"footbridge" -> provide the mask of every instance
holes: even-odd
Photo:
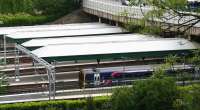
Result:
[[[144,17],[145,13],[149,12],[151,9],[151,7],[147,7],[131,6],[126,6],[121,4],[119,0],[83,0],[83,9],[85,12],[99,17],[99,21],[101,22],[101,18],[104,18],[116,22],[116,25],[118,25],[118,23],[126,23],[130,21],[141,19]],[[167,24],[167,25],[163,27],[165,29],[169,27],[169,25],[176,27],[178,24],[186,23],[185,26],[181,27],[180,31],[186,29],[187,27],[187,23],[193,23],[198,21],[192,21],[192,19],[195,19],[191,16],[183,17],[182,18],[178,17],[172,17],[172,15],[167,14],[164,16],[168,18],[168,20],[154,19],[153,19],[156,23],[157,24]],[[200,23],[198,23],[195,25],[187,31],[187,34],[192,35],[200,36]],[[171,31],[175,31],[176,28],[172,28],[174,29]]]

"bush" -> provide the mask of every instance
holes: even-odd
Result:
[[[46,0],[34,0],[34,6],[35,6],[34,8],[38,11],[42,12],[42,14],[48,15],[63,14],[67,13],[76,8],[80,5],[75,2],[73,1],[75,0],[50,0],[52,1]]]
[[[115,90],[111,98],[112,106],[112,110],[133,110],[132,106],[133,100],[131,96],[132,96],[132,90],[131,88],[123,87],[121,88],[119,88]]]
[[[112,103],[112,110],[200,110],[200,85],[197,84],[183,87],[181,86],[177,86],[175,82],[174,78],[166,77],[165,69],[169,66],[165,65],[160,66],[162,67],[156,69],[153,74],[149,79],[143,80],[138,81],[133,84],[132,88],[120,88],[115,90],[113,94],[111,99]]]
[[[85,110],[96,110],[93,98],[92,97],[88,97],[86,100],[86,106]]]
[[[174,103],[178,95],[176,84],[174,80],[170,78],[166,77],[159,73],[159,74],[154,75],[152,78],[145,80],[138,81],[133,84],[132,88],[118,89],[115,91],[112,97],[112,98],[113,110],[172,110],[174,107]]]
[[[176,101],[176,109],[179,110],[200,110],[200,85],[195,84],[193,85],[181,87],[178,87],[179,92],[180,94],[179,93],[179,97]]]
[[[50,16],[45,16],[41,15],[35,16],[29,14],[23,13],[19,13],[17,14],[6,14],[0,15],[0,20],[2,23],[1,22],[0,26],[12,26],[23,25],[27,25],[40,24],[50,21],[54,18]]]
[[[125,28],[131,32],[135,33],[148,34],[156,35],[160,35],[161,31],[162,32],[161,28],[154,24],[151,24],[147,25],[145,21],[146,20],[134,20],[136,21],[127,22],[129,23],[125,24]],[[152,27],[153,25],[153,29]],[[149,26],[150,25],[152,26]]]
[[[14,14],[21,12],[29,13],[33,13],[33,9],[34,11],[33,6],[34,8],[33,4],[33,0],[0,0],[0,13],[3,14],[11,13]]]
[[[0,26],[8,26],[27,25],[31,25],[40,24],[55,20],[56,19],[70,12],[79,7],[79,4],[73,0],[31,0],[0,0]]]
[[[62,100],[58,101],[54,101],[34,102],[20,103],[12,104],[8,104],[0,105],[0,110],[75,110],[80,109],[87,108],[86,100]],[[101,109],[101,107],[104,103],[108,101],[110,99],[107,97],[100,97],[98,98],[94,98],[94,100],[93,100],[95,108]]]
[[[12,14],[21,13],[38,14],[38,12],[42,12],[44,14],[53,15],[57,14],[66,13],[79,6],[80,5],[73,0],[40,0],[0,0],[0,13],[5,14],[11,13]]]

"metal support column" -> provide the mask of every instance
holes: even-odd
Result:
[[[16,47],[16,43],[15,45],[15,62],[14,60],[15,64],[15,79],[16,81],[20,81],[19,77],[20,75],[20,71],[19,68],[20,70],[19,65],[20,64],[19,57],[19,51]]]
[[[102,23],[102,21],[100,17],[99,18],[99,23]]]
[[[56,79],[55,74],[56,74],[55,67],[52,67],[50,71],[51,71],[52,79],[52,88],[53,94],[52,95],[53,99],[55,99],[56,93],[56,89],[55,86],[56,88],[55,84],[56,82],[54,81],[56,81],[55,77]]]
[[[51,100],[52,92],[51,86],[53,85],[51,85],[52,79],[51,81],[51,76],[49,75],[50,73],[48,72],[50,72],[47,68],[46,72],[47,70],[49,84],[48,86],[49,92],[49,100]]]
[[[50,101],[52,98],[54,101],[56,93],[55,84],[55,69],[53,68],[50,69],[47,69],[48,78],[49,82],[49,97]]]
[[[45,66],[48,77],[49,85],[49,100],[54,99],[55,99],[56,92],[55,87],[55,67],[50,64],[43,59],[38,57],[30,52],[30,51],[23,47],[23,46],[16,44],[16,48],[24,53],[28,55],[38,62],[39,63],[40,63],[44,66]]]
[[[3,43],[4,49],[4,64],[6,68],[7,61],[6,56],[7,58],[7,52],[6,54],[7,50],[7,46],[6,39],[6,35],[3,35],[3,37],[4,45]]]

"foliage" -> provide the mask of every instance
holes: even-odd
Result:
[[[165,76],[166,74],[165,75],[166,71],[165,71],[168,67],[168,65],[164,64],[159,67],[154,69],[153,75],[150,77],[154,79],[154,78],[158,78],[161,79],[167,76]]]
[[[188,55],[184,54],[184,59],[180,59],[175,55],[170,55],[166,58],[165,63],[167,64],[165,64],[160,67],[155,69],[152,76],[149,79],[143,80],[138,81],[134,83],[132,88],[120,88],[114,91],[113,95],[112,96],[113,110],[199,110],[200,108],[200,85],[198,84],[191,85],[187,86],[182,86],[176,85],[174,78],[168,77],[167,77],[165,72],[169,67],[175,71],[174,69],[174,65],[180,63],[180,61],[185,63],[185,61]],[[185,71],[177,71],[176,69],[176,74],[178,73],[182,76],[178,76],[179,80],[183,80],[183,85],[185,84],[184,81],[187,80],[193,79],[194,75],[194,73],[190,74],[189,72]],[[192,60],[191,64],[198,65],[199,65],[199,56],[200,52],[199,50],[195,50],[194,52],[193,50],[193,55],[189,57],[190,60],[192,56]]]
[[[156,7],[160,9],[158,10],[161,10],[165,8],[165,7],[169,9],[172,9],[185,10],[187,5],[187,0],[161,0],[163,1],[159,0],[147,0],[147,2],[148,4]]]
[[[78,4],[75,3],[74,0],[50,0],[52,1],[46,0],[34,0],[34,6],[36,7],[34,7],[37,11],[41,11],[42,13],[47,15],[56,14],[60,14],[67,13],[74,9],[74,8],[78,7]]]
[[[54,0],[48,1],[50,0],[0,0],[0,26],[9,26],[24,25],[28,25],[39,24],[51,21],[58,18],[59,17],[70,12],[75,9],[79,7],[79,4],[77,3],[73,0]]]
[[[189,0],[131,0],[131,4],[133,5],[137,5],[141,7],[148,5],[149,11],[150,12],[145,13],[144,16],[144,20],[147,21],[153,21],[157,19],[158,19],[163,23],[168,22],[165,24],[160,24],[160,26],[168,32],[169,31],[175,30],[179,33],[181,32],[187,34],[186,32],[192,27],[198,23],[200,22],[200,18],[199,11],[200,13],[200,8],[198,7],[191,9],[190,6],[187,1]],[[171,25],[168,21],[173,19],[176,18],[178,19],[176,27],[172,26]],[[191,19],[184,19],[188,17],[193,18]],[[196,12],[194,13],[190,13],[191,11]],[[141,9],[142,11],[142,8]]]
[[[177,90],[175,82],[173,79],[166,77],[163,76],[163,71],[156,71],[155,75],[151,78],[150,79],[137,81],[133,86],[132,88],[118,89],[114,92],[113,97],[112,95],[113,110],[172,110],[174,102],[177,97]],[[157,73],[157,72],[161,72],[162,73]]]
[[[74,0],[50,0],[52,1],[46,0],[13,0],[0,0],[0,13],[5,14],[9,13],[13,14],[20,13],[39,14],[49,14],[47,15],[66,13],[70,11],[79,5],[75,3]],[[42,12],[43,13],[38,13],[38,12]]]
[[[192,52],[193,54],[191,58],[189,60],[192,65],[193,63],[195,67],[196,66],[200,67],[200,49],[196,50],[195,50]]]
[[[123,88],[119,88],[115,90],[114,90],[113,94],[111,98],[112,106],[112,110],[130,110],[134,109],[132,107],[133,102],[134,102],[132,98],[132,89],[127,87],[121,87]]]
[[[146,33],[154,35],[158,35],[162,32],[161,28],[156,25],[152,25],[155,27],[153,29],[151,24],[151,26],[149,26],[146,24],[144,23],[146,23],[144,19],[140,20],[137,20],[126,23],[125,28],[131,32],[135,33],[148,34]]]
[[[0,105],[0,110],[76,110],[85,108],[87,105],[87,101],[85,100],[60,100],[58,101],[51,101],[35,102],[18,103],[12,104],[6,104]],[[108,98],[110,97],[96,97],[98,98],[94,98],[93,103],[94,101],[94,106],[100,110],[101,110],[101,106],[110,99]]]
[[[48,107],[47,107],[43,110],[62,110],[62,108],[58,108],[50,106]],[[42,110],[44,109],[39,109]]]
[[[200,108],[200,85],[195,84],[193,85],[181,87],[178,87],[179,93],[179,98],[176,99],[176,101],[175,106],[177,110],[199,110]]]
[[[50,21],[54,18],[50,16],[45,16],[41,15],[35,16],[29,14],[23,13],[19,13],[17,14],[16,14],[12,15],[14,14],[9,14],[5,15],[4,13],[4,15],[0,15],[0,21],[4,22],[2,23],[4,24],[0,24],[0,26],[9,26],[24,25],[30,25],[37,24],[41,24],[45,22],[46,22]]]
[[[0,13],[3,14],[11,13],[14,14],[19,13],[17,12],[31,13],[33,12],[33,0],[0,0]]]
[[[86,97],[86,106],[85,110],[96,110],[93,98],[92,97],[88,97],[87,99]]]
[[[134,5],[137,6],[143,4],[147,4],[147,0],[130,0],[130,5]]]
[[[178,58],[176,55],[170,55],[166,57],[165,60],[166,65],[169,65],[172,70],[174,70],[174,66],[177,62]]]

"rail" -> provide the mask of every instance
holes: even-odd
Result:
[[[104,13],[103,17],[114,20],[116,20],[111,17],[109,17],[105,14],[109,14],[113,16],[122,17],[124,16],[128,18],[135,19],[142,19],[146,13],[148,13],[151,9],[152,11],[152,7],[148,7],[130,6],[126,6],[112,2],[110,2],[115,0],[108,0],[107,2],[104,0],[83,0],[83,9],[88,9],[94,11],[98,11],[98,12],[92,13],[89,14],[95,14],[99,12],[100,12],[100,14],[101,16],[103,12]],[[171,15],[167,13],[163,16],[168,19],[162,19],[154,18],[152,19],[153,21],[162,23],[178,25],[177,24],[187,23],[184,25],[186,25],[194,18],[193,16],[179,17],[174,17]],[[198,23],[193,27],[196,28],[190,31],[195,32],[199,33],[196,30],[200,28],[200,23]],[[196,20],[192,21],[194,22],[198,21]],[[183,13],[187,13],[189,12],[185,12]],[[188,23],[185,22],[189,21],[188,22]]]

